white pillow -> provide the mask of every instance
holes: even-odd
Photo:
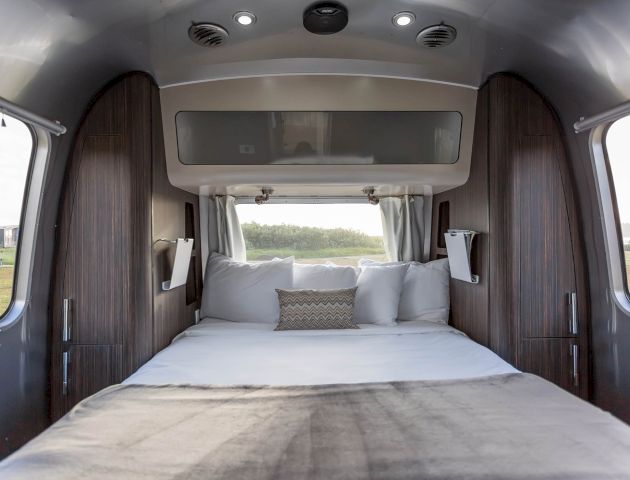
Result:
[[[209,259],[207,265],[203,290],[201,308],[201,318],[209,317],[238,322],[277,323],[279,319],[279,305],[275,288],[290,289],[293,283],[293,257],[258,263],[247,263],[239,262],[220,254],[213,253]]]
[[[396,262],[380,263],[365,259],[362,259],[359,263],[364,266],[407,264],[408,268],[404,279],[400,301],[398,315],[398,320],[423,320],[447,324],[449,319],[450,300],[449,289],[449,281],[450,277],[448,259],[440,259],[426,263],[412,262]]]
[[[407,265],[400,264],[388,266],[362,266],[358,279],[354,313],[355,323],[368,323],[380,325],[394,325],[397,318],[400,296]]]
[[[310,264],[299,264],[295,263],[293,267],[293,289],[308,289],[312,290],[331,289],[344,289],[356,286],[357,280],[357,272],[355,268],[351,266],[341,266],[326,264],[308,265]]]

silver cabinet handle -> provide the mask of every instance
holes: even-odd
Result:
[[[70,359],[70,352],[65,350],[62,354],[62,395],[68,395],[68,371]]]
[[[71,321],[70,317],[71,311],[71,300],[68,298],[63,298],[63,317],[62,340],[63,342],[67,342],[71,340],[72,333],[71,328]]]
[[[575,387],[579,386],[579,348],[578,344],[571,344],[572,370],[572,376],[573,384]]]
[[[574,291],[569,294],[570,319],[569,322],[569,333],[574,335],[578,335],[578,316],[577,295]]]

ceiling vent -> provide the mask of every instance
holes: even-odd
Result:
[[[196,24],[192,24],[188,31],[189,38],[195,43],[204,47],[216,47],[220,46],[228,39],[229,35],[228,31],[219,25],[210,23],[198,23]]]
[[[348,22],[348,11],[346,7],[336,2],[321,2],[313,5],[306,9],[303,16],[303,25],[309,32],[320,35],[327,35],[336,33],[344,29]]]
[[[426,48],[439,48],[444,47],[453,43],[457,36],[457,32],[455,28],[449,25],[447,25],[443,24],[427,27],[419,32],[416,39],[417,43]]]

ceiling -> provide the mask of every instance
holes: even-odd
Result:
[[[590,115],[630,98],[630,3],[626,0],[345,0],[351,18],[346,30],[331,36],[314,36],[301,27],[301,15],[309,0],[0,0],[2,19],[0,31],[0,95],[41,113],[75,126],[90,97],[108,80],[128,70],[143,70],[153,74],[160,86],[222,78],[299,73],[358,74],[431,80],[477,87],[494,71],[518,72],[537,86],[554,104],[568,124],[577,115]],[[212,50],[190,43],[186,31],[192,21],[215,21],[230,30],[230,40],[223,46]],[[415,45],[415,36],[422,27],[443,21],[458,28],[458,39],[444,49],[424,50]],[[259,19],[251,28],[240,27],[231,19],[235,10],[251,10]],[[409,28],[396,28],[390,20],[394,14],[404,10],[413,11],[418,19]]]

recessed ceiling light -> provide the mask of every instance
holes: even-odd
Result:
[[[246,11],[241,11],[235,13],[233,17],[235,21],[239,24],[243,26],[248,26],[254,24],[256,21],[256,17],[253,13]]]
[[[411,12],[400,12],[393,16],[392,21],[396,27],[405,27],[411,25],[415,20],[415,15]]]

